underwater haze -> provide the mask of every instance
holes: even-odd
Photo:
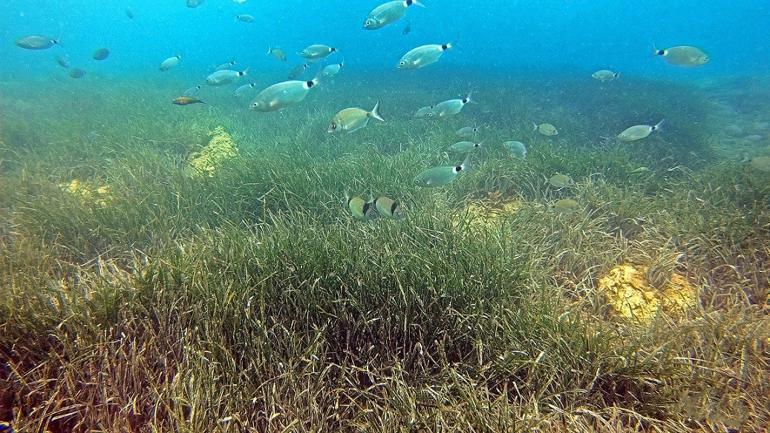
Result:
[[[0,432],[309,432],[613,432],[766,432],[770,421],[770,113],[770,6],[767,1],[451,0],[319,0],[270,2],[255,0],[82,1],[4,0],[0,6]]]
[[[613,68],[628,74],[661,78],[681,78],[696,79],[716,75],[767,73],[769,67],[766,27],[770,14],[768,3],[759,0],[698,2],[692,1],[628,3],[612,1],[567,0],[470,2],[457,0],[426,1],[426,9],[410,10],[403,22],[372,32],[361,29],[372,4],[339,0],[236,3],[224,0],[209,0],[194,9],[185,7],[184,1],[80,2],[71,1],[9,0],[1,5],[0,26],[5,43],[0,47],[3,77],[48,76],[58,71],[47,54],[18,51],[11,43],[23,35],[43,33],[61,39],[63,46],[59,51],[71,53],[74,61],[87,61],[94,48],[108,45],[114,53],[109,67],[99,67],[98,72],[114,77],[152,71],[160,60],[180,52],[185,55],[186,70],[201,70],[235,57],[255,69],[268,70],[273,66],[263,54],[269,46],[279,46],[293,52],[320,40],[338,48],[352,68],[392,68],[402,53],[421,43],[456,43],[457,51],[446,59],[446,67],[456,71],[492,68],[514,74],[517,69],[544,71],[557,69],[586,70]],[[686,44],[704,47],[715,61],[706,72],[673,71],[650,59],[654,43],[661,47]],[[235,22],[234,15],[247,13],[255,17],[252,23]],[[407,20],[414,30],[404,38],[400,34]],[[126,8],[136,14],[133,21],[125,16]]]

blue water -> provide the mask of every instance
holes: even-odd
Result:
[[[240,65],[264,72],[282,66],[265,54],[268,45],[279,46],[292,55],[291,62],[300,63],[295,53],[310,43],[323,43],[340,48],[336,59],[344,59],[350,68],[394,68],[401,55],[411,48],[428,43],[454,42],[457,48],[442,58],[440,67],[418,72],[427,76],[441,70],[498,70],[506,73],[563,71],[588,72],[607,67],[627,75],[671,79],[702,79],[714,76],[767,74],[770,70],[770,3],[765,0],[713,1],[663,1],[571,0],[507,1],[425,0],[426,8],[411,7],[404,21],[372,32],[361,28],[365,16],[380,1],[304,0],[267,1],[251,0],[241,6],[229,0],[207,0],[196,9],[186,8],[184,0],[78,1],[4,0],[0,6],[0,80],[65,76],[65,72],[53,61],[54,55],[68,53],[74,66],[112,77],[130,74],[155,74],[160,61],[179,52],[185,57],[175,74],[203,74],[212,66],[235,58]],[[700,69],[676,68],[651,55],[653,46],[696,45],[708,53],[712,62]],[[25,51],[13,45],[17,38],[30,34],[43,34],[61,38],[63,46],[43,51]],[[108,47],[113,55],[106,62],[96,63],[89,56],[98,47]],[[245,12],[256,17],[253,23],[236,22],[234,15]],[[405,36],[400,33],[408,20],[413,31]],[[137,17],[132,22],[124,12],[129,7]]]

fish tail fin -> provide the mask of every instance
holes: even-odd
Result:
[[[424,8],[426,7],[421,1],[417,0],[406,0],[407,6],[416,6]]]
[[[615,78],[619,78],[620,74],[620,72],[615,72],[614,75]]]
[[[472,165],[471,164],[471,152],[468,152],[464,160],[459,167],[460,167],[461,171],[466,171],[470,169]]]
[[[268,49],[266,53],[268,55],[272,53],[272,49],[274,49],[270,46],[268,46]]]
[[[664,131],[665,119],[662,119],[662,120],[652,127],[652,131]]]
[[[239,76],[244,76],[248,75],[249,67],[248,67],[244,69],[245,70],[239,72]]]
[[[385,119],[381,117],[380,113],[379,112],[379,100],[375,105],[374,107],[369,114],[369,116],[375,119],[380,121],[385,122]]]
[[[532,122],[533,127],[532,131],[534,132],[538,130],[538,124],[534,122]]]
[[[445,51],[454,48],[454,42],[448,42],[442,45],[442,50]]]
[[[658,49],[655,43],[653,41],[653,55],[657,56],[661,56],[665,55],[666,51],[665,49]]]
[[[466,102],[467,103],[474,104],[478,104],[478,102],[474,99],[473,98],[473,92],[469,92],[465,98]]]

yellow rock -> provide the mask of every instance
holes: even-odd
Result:
[[[59,184],[59,186],[64,192],[80,198],[85,203],[91,203],[101,207],[107,207],[113,198],[111,194],[110,187],[105,185],[97,186],[89,182],[81,181],[77,179],[73,179],[70,183]]]
[[[490,192],[485,200],[472,201],[453,216],[453,228],[463,227],[468,228],[471,232],[486,231],[493,230],[499,227],[504,220],[506,216],[512,215],[522,207],[522,202],[513,200],[504,200],[499,192]]]
[[[633,319],[644,323],[648,322],[661,311],[675,315],[682,314],[688,309],[694,307],[698,301],[698,291],[682,276],[678,274],[673,274],[669,286],[662,290],[658,290],[650,286],[646,276],[648,268],[629,264],[622,264],[614,268],[599,280],[598,291],[602,294],[616,316],[626,319]]]
[[[217,170],[228,160],[232,159],[238,155],[238,149],[231,135],[229,134],[220,126],[209,133],[211,138],[208,144],[200,151],[192,154],[189,162],[193,175],[212,177]]]

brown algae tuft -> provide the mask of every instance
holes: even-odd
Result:
[[[207,176],[212,177],[219,168],[227,161],[239,155],[238,149],[234,140],[230,134],[225,131],[223,127],[219,126],[209,133],[211,137],[210,141],[201,151],[191,154],[189,164],[191,171],[194,176]]]
[[[599,279],[598,290],[610,307],[614,316],[624,319],[634,319],[643,323],[649,323],[660,311],[678,316],[698,303],[698,289],[690,284],[684,276],[674,273],[671,277],[670,282],[662,291],[652,287],[647,279],[647,267],[628,264],[621,264],[612,269],[603,277]]]

